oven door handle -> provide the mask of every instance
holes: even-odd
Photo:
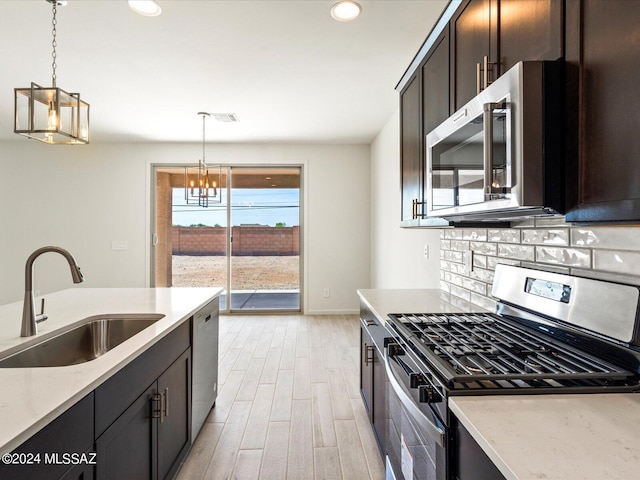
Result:
[[[440,428],[418,408],[411,396],[406,391],[404,386],[397,379],[391,365],[387,347],[384,349],[385,367],[389,381],[394,391],[405,408],[411,415],[421,429],[426,432],[440,447],[445,448],[445,434],[444,430]]]

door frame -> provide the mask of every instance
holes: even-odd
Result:
[[[231,209],[232,169],[290,169],[295,168],[299,169],[300,180],[299,193],[299,275],[299,309],[231,309],[230,293],[227,297],[225,308],[220,313],[249,315],[254,314],[285,314],[304,313],[305,286],[304,277],[304,252],[305,238],[304,215],[305,207],[304,202],[305,194],[304,187],[305,183],[304,170],[304,164],[295,163],[289,164],[285,163],[281,164],[266,163],[248,164],[240,163],[238,164],[222,164],[222,168],[226,170],[227,180],[227,232],[226,236],[227,258],[227,270],[225,292],[229,291],[231,284],[231,236],[232,232],[231,219]],[[197,167],[196,163],[149,163],[150,182],[149,209],[149,256],[149,286],[155,289],[156,271],[156,251],[155,247],[157,239],[156,196],[157,170],[167,168],[183,169],[187,167]]]

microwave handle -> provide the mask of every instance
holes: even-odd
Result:
[[[416,405],[411,396],[407,393],[402,385],[396,378],[390,363],[388,349],[384,348],[385,369],[391,386],[402,404],[424,432],[425,432],[441,447],[445,448],[445,434],[444,430],[435,425],[432,420],[427,417]]]
[[[483,106],[483,116],[484,138],[484,189],[485,200],[491,200],[490,196],[492,192],[493,174],[493,111],[506,106],[504,102],[497,103],[485,103]]]

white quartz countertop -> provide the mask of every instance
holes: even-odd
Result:
[[[479,396],[454,396],[449,398],[449,407],[480,446],[508,480],[627,480],[640,477],[640,394],[613,394],[602,394]],[[381,321],[386,321],[388,313],[435,313],[463,311],[450,303],[448,293],[435,289],[403,289],[373,290],[358,290],[359,297]]]
[[[125,314],[158,313],[165,317],[95,360],[73,366],[26,368],[0,368],[0,454],[10,452],[179,325],[220,294],[222,290],[217,288],[118,288],[108,289],[76,288],[46,295],[46,312],[50,318],[38,325],[39,331],[37,336],[25,338],[20,337],[22,302],[0,306],[0,357],[5,357],[7,353],[42,340],[82,322],[87,317],[106,314]]]
[[[444,313],[459,312],[466,311],[459,307],[449,302],[451,298],[449,294],[439,289],[361,289],[357,291],[360,298],[371,310],[381,322],[387,322],[387,314],[394,313]],[[473,310],[478,312],[484,310],[478,306],[474,306]]]
[[[508,480],[529,480],[534,479],[557,480],[627,480],[640,477],[640,394],[595,394],[459,397],[450,397],[449,404],[452,411]]]

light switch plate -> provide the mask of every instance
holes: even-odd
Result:
[[[123,251],[128,250],[128,241],[126,240],[113,240],[112,243],[111,249],[114,251]]]

